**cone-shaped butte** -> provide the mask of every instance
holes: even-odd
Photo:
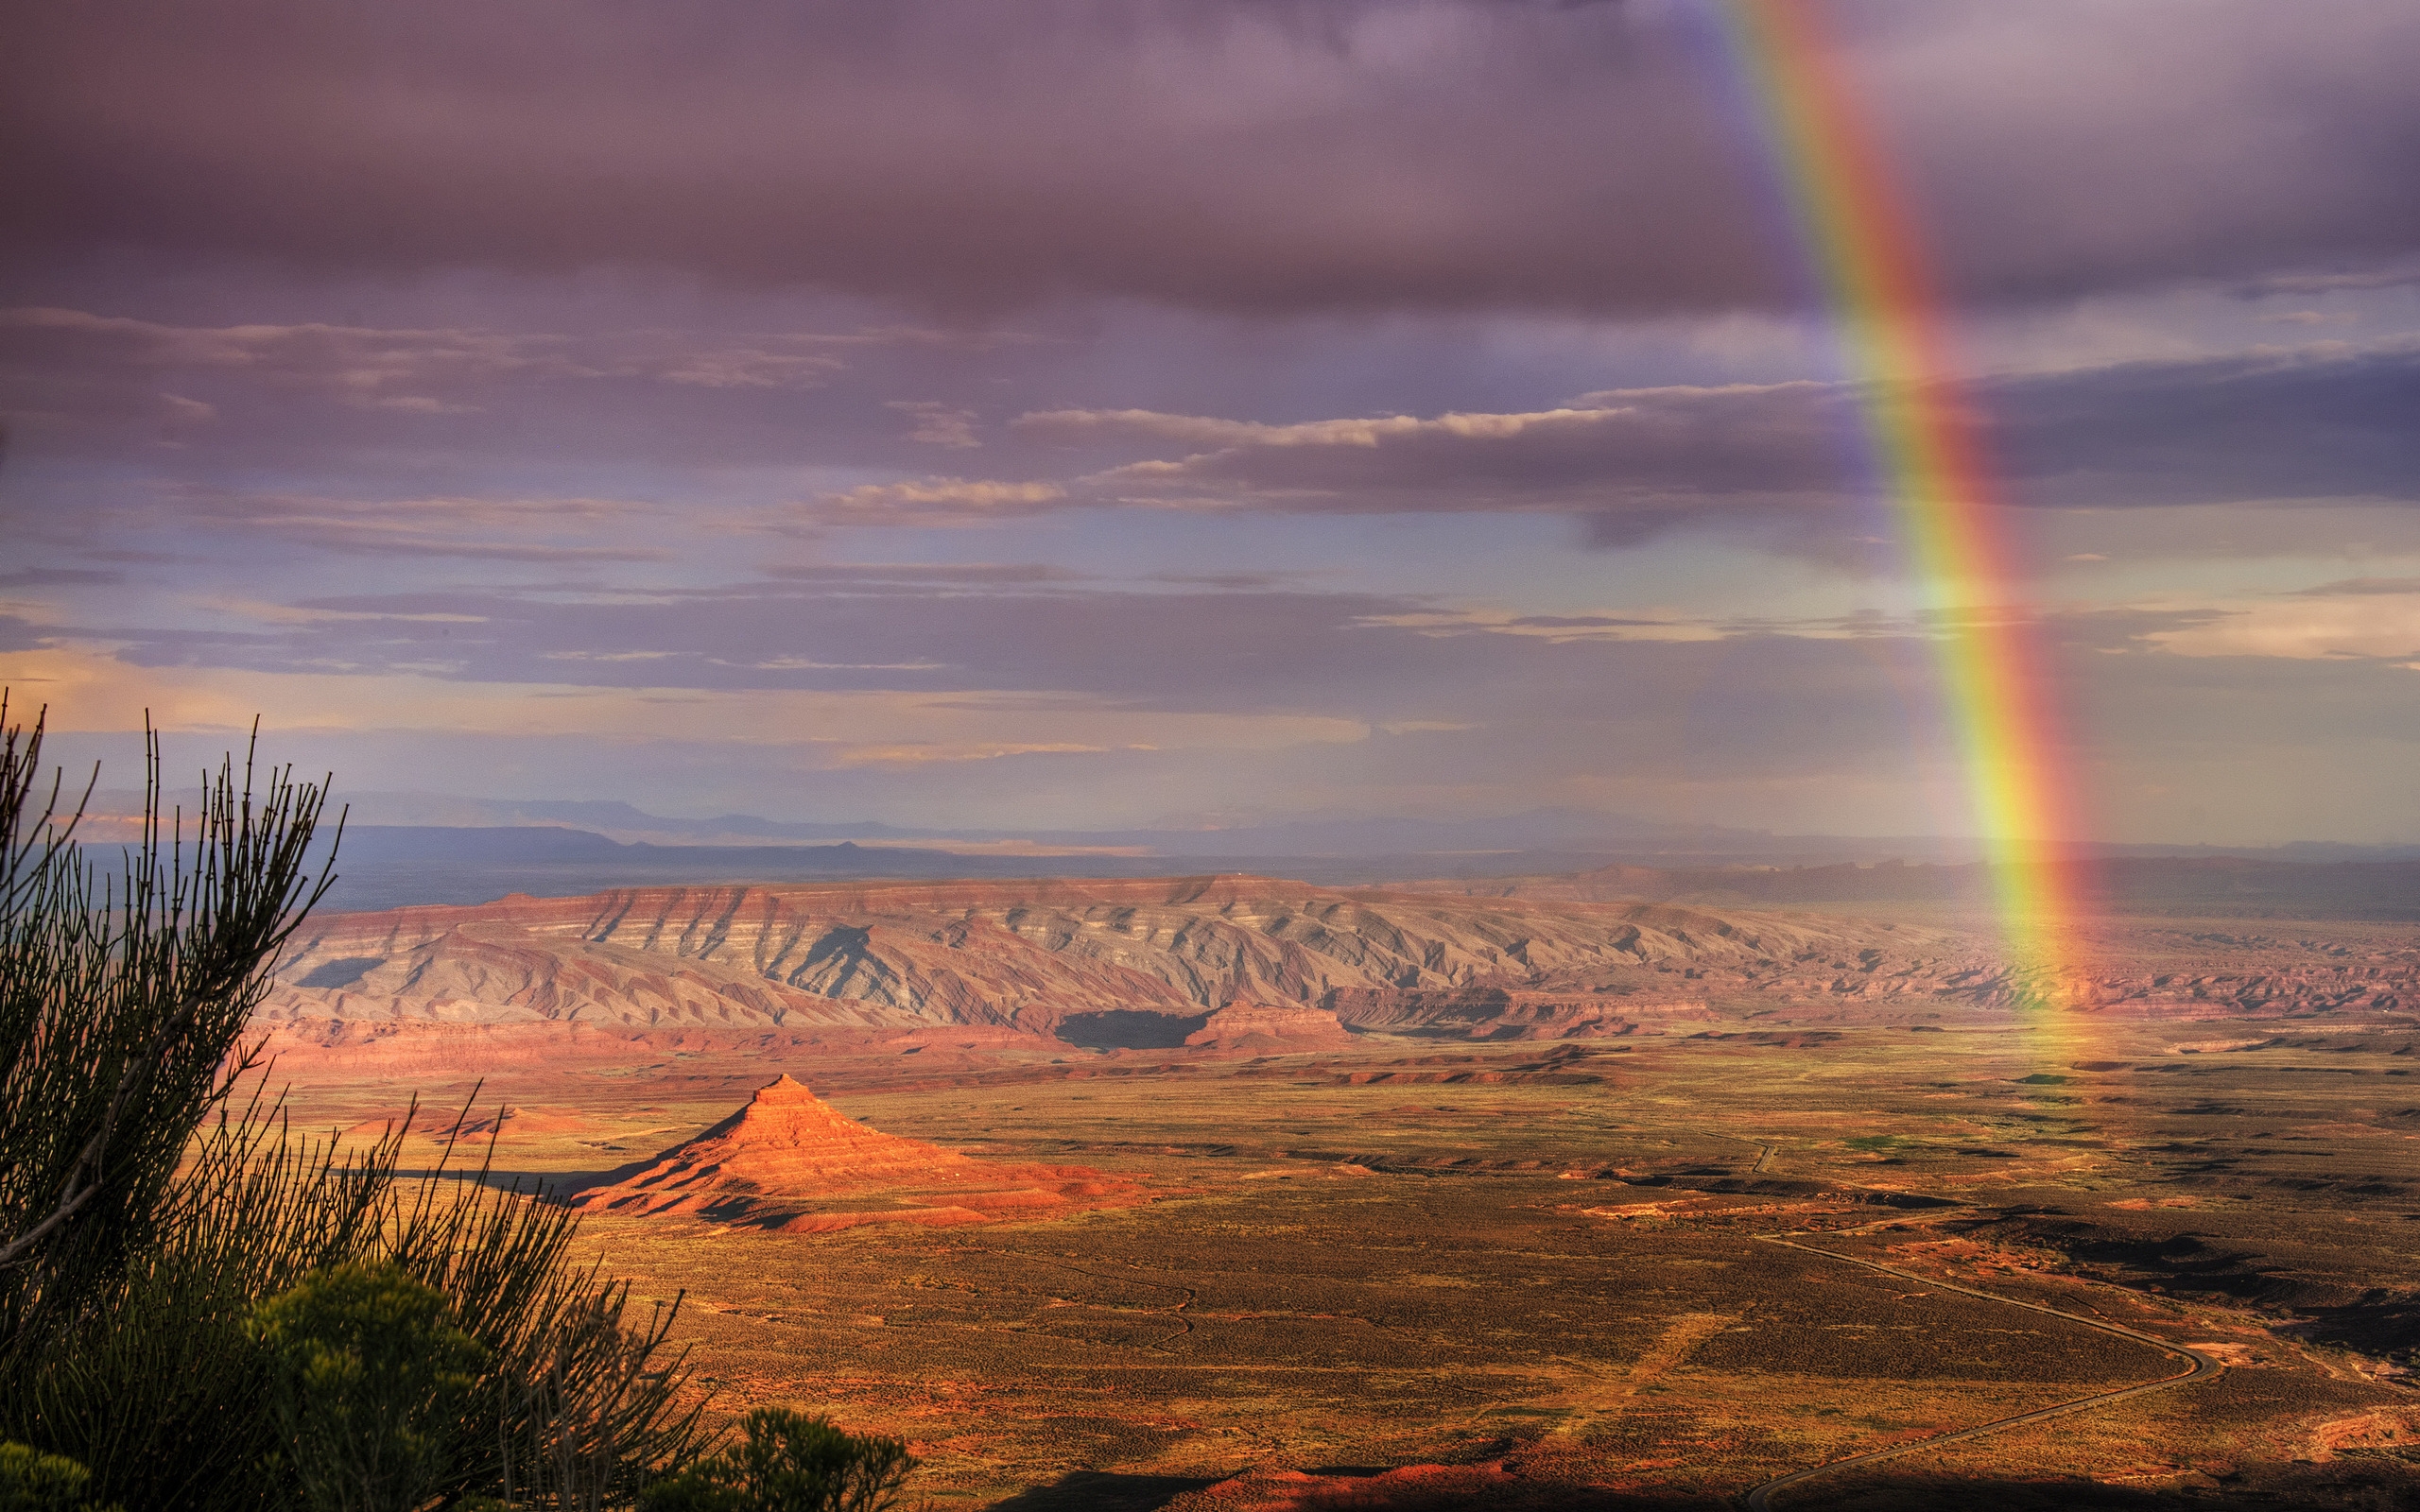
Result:
[[[885,1134],[842,1114],[786,1074],[761,1088],[740,1111],[648,1160],[612,1173],[606,1184],[582,1190],[569,1200],[577,1208],[628,1214],[690,1214],[717,1222],[810,1233],[884,1220],[941,1225],[1033,1218],[1147,1200],[1136,1183],[1086,1168],[977,1160],[924,1142]]]

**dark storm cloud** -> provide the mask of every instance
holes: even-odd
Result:
[[[403,8],[275,1],[207,7],[155,2],[15,7],[0,36],[0,185],[11,244],[40,258],[121,241],[181,254],[257,254],[321,268],[406,271],[472,264],[544,272],[622,262],[752,284],[805,284],[979,308],[1063,294],[1122,296],[1230,310],[1478,306],[1659,310],[1777,301],[1797,284],[1747,122],[1702,8],[1298,0],[1278,4],[721,4],[661,7],[441,0]],[[2411,165],[2420,160],[2420,12],[2399,0],[2342,0],[2319,10],[2256,0],[1860,2],[1833,6],[1852,78],[1902,158],[1955,291],[2021,297],[2179,279],[2356,272],[2411,248],[2420,226]],[[959,434],[939,411],[920,423],[944,445]]]
[[[1132,410],[1041,412],[1019,418],[1011,430],[1028,440],[1080,447],[1141,446],[1183,454],[1124,464],[1067,486],[949,480],[867,487],[824,502],[823,518],[853,522],[990,518],[1110,502],[1163,508],[1325,513],[1544,511],[1586,515],[1604,542],[1616,545],[1677,524],[1789,519],[1818,525],[1873,495],[1876,484],[1860,439],[1866,391],[1851,384],[1804,383],[1601,391],[1557,409],[1524,413],[1340,419],[1273,424]],[[2420,348],[2407,341],[2367,351],[2334,345],[2182,362],[2142,363],[1986,380],[1923,401],[1962,406],[1977,422],[2012,504],[2106,508],[2168,504],[2338,499],[2420,501]]]
[[[2369,350],[2336,344],[2186,362],[2140,363],[1996,382],[1977,387],[1996,456],[2020,503],[2094,506],[2338,498],[2420,499],[2420,346],[2407,339]]]

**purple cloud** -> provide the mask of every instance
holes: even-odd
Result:
[[[1782,302],[1797,284],[1729,68],[1692,8],[1302,0],[1271,5],[1040,2],[1013,7],[743,3],[673,9],[438,0],[402,11],[275,0],[234,9],[127,1],[20,9],[0,37],[0,186],[13,247],[42,256],[113,243],[392,273],[470,264],[538,271],[642,264],[744,284],[808,284],[986,309],[1063,295],[1126,297],[1225,310],[1501,307],[1656,311]],[[1831,6],[1851,76],[1902,157],[1952,288],[1970,298],[2028,298],[2171,281],[2350,272],[2408,252],[2420,230],[2409,164],[2420,159],[2420,13],[2397,0],[2344,0],[2322,13],[2254,0],[1866,2]]]

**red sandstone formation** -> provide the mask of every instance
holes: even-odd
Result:
[[[1145,1200],[1137,1184],[1083,1167],[1014,1163],[975,1159],[923,1142],[882,1133],[839,1112],[786,1074],[761,1088],[744,1108],[700,1134],[571,1197],[574,1207],[635,1215],[683,1213],[794,1232],[823,1231],[890,1220],[939,1226],[1046,1216]]]
[[[1296,1005],[1233,1005],[1211,1013],[1202,1028],[1187,1036],[1184,1043],[1189,1048],[1228,1054],[1282,1055],[1347,1048],[1356,1041],[1332,1010]]]

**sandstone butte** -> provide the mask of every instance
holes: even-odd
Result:
[[[997,1161],[970,1157],[926,1143],[883,1133],[846,1116],[786,1074],[760,1088],[738,1112],[653,1158],[608,1175],[606,1184],[581,1190],[568,1199],[575,1208],[633,1215],[687,1214],[711,1222],[792,1232],[821,1232],[879,1221],[942,1226],[1061,1215],[1088,1209],[1132,1205],[1150,1200],[1137,1183],[1083,1167]]]
[[[1235,1004],[1209,1013],[1201,1028],[1188,1035],[1184,1042],[1187,1049],[1229,1055],[1281,1055],[1350,1048],[1356,1040],[1332,1010],[1304,1006]]]

